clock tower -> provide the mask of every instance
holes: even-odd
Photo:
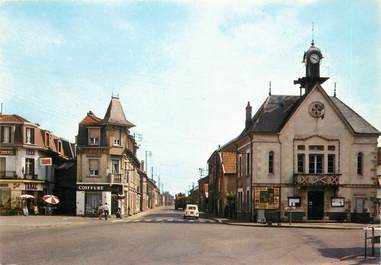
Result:
[[[300,84],[300,88],[304,88],[306,93],[317,83],[321,84],[325,82],[325,81],[329,79],[328,77],[320,77],[320,66],[323,56],[319,48],[315,47],[315,46],[313,39],[310,48],[304,53],[303,60],[304,65],[305,63],[306,71],[306,76],[294,81],[294,84]]]

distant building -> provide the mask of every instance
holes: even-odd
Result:
[[[236,209],[236,205],[235,198],[237,190],[237,184],[236,153],[232,146],[223,146],[214,152],[208,160],[209,171],[208,182],[208,208],[209,212],[221,216],[232,216]]]
[[[55,191],[56,180],[75,178],[71,170],[75,165],[75,153],[74,146],[66,140],[55,135],[50,131],[41,129],[38,124],[29,121],[21,116],[15,115],[0,115],[0,214],[16,214],[21,212],[22,203],[26,203],[31,213],[35,206],[38,206],[39,213],[43,213],[45,204],[42,200],[42,196],[46,194],[53,194]],[[59,194],[61,202],[57,207],[63,213],[71,213],[70,208],[73,208],[75,195],[72,189],[69,189],[63,197]],[[35,199],[20,200],[19,195],[26,194],[32,195]]]
[[[173,206],[174,204],[174,199],[173,195],[172,195],[168,192],[164,192],[163,196],[164,198],[164,206]]]
[[[199,210],[204,212],[208,212],[208,201],[209,191],[208,187],[209,183],[209,177],[207,176],[202,178],[198,180],[199,194]]]

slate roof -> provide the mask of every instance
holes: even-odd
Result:
[[[245,129],[243,133],[247,132],[262,133],[275,133],[279,132],[287,121],[292,115],[294,111],[304,99],[304,96],[273,95],[268,97],[252,119],[251,126],[247,129]],[[330,98],[337,108],[337,109],[343,116],[355,133],[362,134],[379,134],[381,133],[353,110],[336,97],[330,97]]]
[[[331,97],[332,100],[338,108],[354,131],[356,133],[363,134],[361,133],[368,134],[379,134],[381,133],[358,114],[348,106],[336,97]]]
[[[116,97],[112,97],[106,113],[104,119],[100,122],[103,124],[108,124],[115,125],[124,126],[128,128],[134,127],[135,125],[128,121],[125,116],[122,106],[118,98]]]

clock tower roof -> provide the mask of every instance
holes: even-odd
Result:
[[[322,54],[320,49],[314,45],[314,42],[312,42],[310,48],[304,53],[303,62],[304,63],[306,63],[307,58],[309,58],[311,54],[318,54],[320,58],[324,58]]]

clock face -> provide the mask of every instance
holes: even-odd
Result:
[[[318,54],[313,54],[310,56],[310,60],[312,64],[315,64],[319,62],[320,58]]]

